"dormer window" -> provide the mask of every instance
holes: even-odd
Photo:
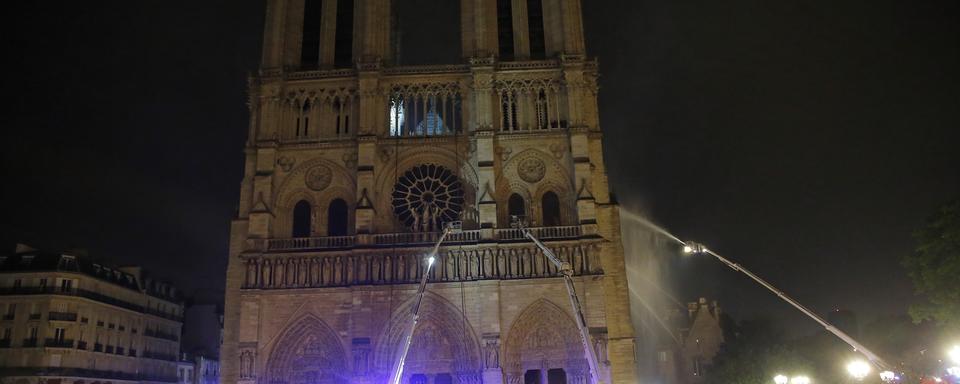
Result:
[[[31,265],[35,257],[34,255],[25,255],[23,256],[22,256],[20,261],[20,265],[24,266],[28,266]]]

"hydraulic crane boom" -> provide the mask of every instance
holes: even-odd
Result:
[[[448,235],[456,231],[460,231],[460,223],[452,223],[445,228],[436,244],[427,258],[427,266],[421,278],[415,298],[414,304],[411,310],[412,318],[404,332],[401,339],[401,348],[400,355],[393,367],[390,382],[392,384],[401,384],[401,380],[404,364],[412,341],[412,337],[419,319],[419,311],[425,291],[428,277],[433,265],[440,246]]]
[[[582,306],[576,293],[573,278],[573,270],[570,264],[562,261],[548,248],[533,235],[526,227],[520,226],[520,229],[526,237],[536,244],[537,246],[554,266],[558,268],[564,280],[570,302],[573,309],[580,334],[580,338],[589,367],[593,384],[602,384],[599,371],[598,360],[594,350],[590,344],[589,330],[584,317]]]

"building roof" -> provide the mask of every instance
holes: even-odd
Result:
[[[183,301],[179,292],[170,285],[143,276],[143,272],[138,268],[119,268],[98,263],[87,256],[82,254],[60,253],[38,250],[18,244],[17,250],[13,254],[0,256],[0,273],[35,272],[69,272],[82,274],[126,288],[140,292],[162,299],[179,303]]]

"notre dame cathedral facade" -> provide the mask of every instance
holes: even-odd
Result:
[[[406,65],[399,52],[409,52],[413,43],[401,42],[398,13],[420,11],[403,0],[268,0],[261,67],[249,84],[250,121],[238,215],[232,222],[226,293],[222,378],[228,384],[386,383],[398,351],[426,256],[448,222],[462,222],[462,229],[443,242],[429,282],[403,375],[403,383],[430,384],[461,383],[590,383],[589,369],[570,302],[557,269],[511,223],[516,215],[561,259],[570,262],[604,383],[637,383],[634,333],[631,324],[618,210],[608,191],[597,105],[597,63],[586,56],[580,0],[438,0],[442,6],[454,6],[452,34],[435,36],[460,42],[455,63]]]

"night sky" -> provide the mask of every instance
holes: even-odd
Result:
[[[904,312],[914,294],[897,260],[914,246],[910,235],[939,205],[960,194],[960,121],[958,3],[954,1],[749,1],[584,1],[588,48],[601,62],[601,123],[611,184],[624,209],[644,213],[686,239],[695,239],[750,268],[821,313],[836,307],[854,309],[863,319]],[[117,264],[140,264],[206,301],[222,297],[229,222],[236,210],[247,126],[246,77],[259,63],[264,1],[142,1],[19,2],[3,26],[6,101],[1,114],[5,208],[0,225],[0,244],[7,253],[19,241],[50,249],[81,248]],[[709,295],[737,317],[769,316],[796,319],[796,313],[753,284],[711,259],[678,258],[673,267],[673,292],[683,300]]]

